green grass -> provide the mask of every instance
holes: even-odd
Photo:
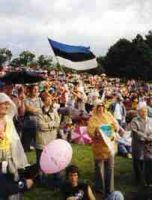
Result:
[[[138,189],[135,185],[133,180],[132,167],[132,160],[125,158],[120,157],[116,157],[115,168],[115,186],[116,190],[118,190],[122,191],[126,198],[127,199],[131,199],[130,196],[131,196],[133,192],[137,192],[139,190]],[[73,144],[73,155],[72,164],[76,164],[80,169],[81,178],[86,182],[91,183],[89,184],[93,185],[93,179],[94,165],[92,152],[90,146],[80,145]],[[59,190],[52,190],[48,188],[44,188],[37,187],[35,186],[31,191],[26,193],[25,196],[25,200],[42,200],[40,199],[47,200],[62,200],[62,198],[61,194]],[[28,158],[30,163],[34,163],[35,161],[35,156],[34,152],[30,152],[32,153],[28,153]]]

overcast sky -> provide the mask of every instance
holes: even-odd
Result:
[[[0,0],[0,48],[9,48],[16,57],[21,52],[25,50],[29,50],[37,54],[52,54],[47,38],[48,37],[61,42],[69,44],[90,46],[93,51],[96,55],[105,55],[111,45],[113,45],[118,39],[123,38],[133,39],[137,33],[144,35],[148,33],[149,30],[152,30],[152,0]]]

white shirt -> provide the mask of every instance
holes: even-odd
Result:
[[[118,103],[116,103],[114,114],[114,117],[118,120],[122,120],[122,108],[120,104]]]

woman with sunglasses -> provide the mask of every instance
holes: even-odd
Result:
[[[114,191],[114,152],[113,153],[109,148],[109,147],[102,136],[101,132],[99,130],[102,125],[106,125],[111,127],[111,131],[112,135],[110,137],[109,141],[110,145],[114,147],[115,142],[116,136],[115,131],[119,130],[119,126],[117,122],[113,116],[106,110],[105,105],[101,100],[98,100],[92,114],[92,116],[89,120],[88,125],[88,133],[92,138],[93,142],[92,143],[92,149],[94,157],[95,163],[95,190],[104,194],[104,196],[108,196],[110,193]],[[114,148],[113,147],[113,152],[114,150]]]

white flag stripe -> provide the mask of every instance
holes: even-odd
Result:
[[[87,70],[92,69],[97,67],[97,63],[96,58],[90,60],[78,62],[73,62],[71,61],[58,56],[56,56],[57,59],[60,65],[64,65],[66,67],[72,69],[81,71],[79,70]]]

